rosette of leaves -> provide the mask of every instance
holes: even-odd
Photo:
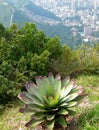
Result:
[[[29,122],[25,124],[27,128],[29,125],[33,125],[34,127],[39,124],[44,123],[46,124],[47,130],[53,130],[55,123],[57,123],[64,127],[64,128],[67,127],[66,116],[74,114],[74,110],[73,112],[72,108],[79,104],[81,100],[85,95],[83,92],[83,88],[77,85],[76,85],[74,81],[70,81],[70,78],[68,77],[63,80],[61,80],[61,77],[58,73],[55,78],[51,72],[47,78],[46,76],[42,77],[43,76],[36,77],[36,83],[26,83],[26,86],[27,92],[23,92],[18,95],[18,98],[24,102],[25,103],[25,107],[20,109],[19,111],[23,113],[26,112],[31,112],[31,118]]]

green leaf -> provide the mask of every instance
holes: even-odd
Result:
[[[48,80],[49,78],[50,86],[53,86],[54,81],[54,77],[52,73],[49,73]]]
[[[51,108],[51,111],[54,112],[55,112],[59,109],[58,106],[55,108]]]
[[[68,111],[66,109],[62,108],[61,107],[57,113],[58,114],[63,115],[67,115],[68,113]]]
[[[67,101],[65,102],[69,102],[73,100],[78,97],[78,93],[74,93],[70,95],[69,95],[65,98],[63,98]]]
[[[68,109],[67,110],[69,114],[70,116],[71,114],[71,116],[76,114],[76,112],[72,110]]]
[[[64,97],[59,100],[59,104],[61,105],[65,103],[67,103],[73,100],[76,101],[74,100],[78,97],[78,93],[74,93],[70,95]]]
[[[75,102],[69,102],[67,107],[73,107],[77,105],[77,102],[73,101]]]
[[[55,80],[61,80],[61,78],[60,74],[57,74],[55,78]]]
[[[28,92],[31,94],[35,93],[35,91],[38,92],[38,87],[33,83],[29,83],[27,82],[25,86]]]
[[[19,112],[24,113],[32,113],[33,115],[34,111],[32,109],[22,108],[21,109],[20,107]]]
[[[66,127],[67,127],[67,123],[65,117],[63,116],[60,116],[56,117],[56,122],[58,122],[61,126]]]
[[[55,122],[55,120],[50,120],[52,121],[46,121],[47,129],[48,130],[53,130]]]
[[[53,114],[54,115],[48,114],[46,114],[46,117],[48,121],[50,121],[54,119],[55,115]]]
[[[79,104],[83,101],[81,100],[85,97],[85,93],[84,95],[80,95],[78,96],[73,100],[71,101],[77,101],[78,105]]]
[[[53,86],[54,90],[55,91],[59,94],[61,90],[61,79],[60,75],[57,75],[54,80]]]
[[[62,104],[67,104],[67,100],[69,95],[64,97],[63,97],[59,99],[59,103],[62,107]]]
[[[34,112],[36,113],[32,114],[31,118],[35,118],[37,121],[37,119],[41,119],[45,117],[45,113],[41,112]]]
[[[30,100],[31,102],[31,104],[34,100],[33,96],[27,92],[24,92],[24,97]]]
[[[40,112],[38,111],[45,112],[45,106],[44,106],[40,104],[34,103],[32,104],[28,104],[28,109],[30,109]]]
[[[36,92],[33,96],[32,94],[33,100],[35,102],[37,102],[41,104],[42,102],[43,104],[43,98],[38,94],[40,93],[37,94]]]
[[[33,103],[33,100],[32,100],[27,92],[23,92],[19,94],[18,97],[20,100],[27,104]]]
[[[61,105],[59,106],[63,107],[68,105],[68,103],[64,102],[59,104]]]
[[[49,102],[49,107],[53,107],[58,105],[58,97],[52,98],[54,97],[50,97]]]
[[[73,87],[73,84],[71,82],[70,84],[62,88],[61,95],[61,97],[64,97],[68,95],[71,91]]]
[[[74,87],[73,88],[69,94],[77,93],[79,90],[78,86]]]
[[[63,87],[68,85],[70,81],[70,77],[66,77],[63,81],[62,79],[62,89]]]
[[[49,105],[49,101],[47,97],[44,95],[43,97],[44,105],[47,106]]]
[[[33,97],[33,99],[39,102],[42,102],[43,100],[41,95],[39,91],[39,88],[33,83],[26,83],[25,88],[26,86],[26,88],[30,95],[31,94]]]
[[[45,96],[43,97],[44,101],[44,105],[47,107],[52,108],[58,105],[58,97],[54,97],[50,96],[48,98]]]
[[[50,86],[50,83],[47,77],[45,77],[47,76],[43,77],[40,76],[36,78],[36,82],[38,87],[41,88],[39,87],[44,87],[45,89]]]
[[[46,98],[47,96],[47,98],[53,96],[51,97],[55,97],[56,96],[56,92],[53,87],[54,86],[49,86],[47,92]]]
[[[31,125],[35,127],[37,125],[43,122],[44,121],[46,120],[44,118],[36,120],[32,118],[28,123],[27,122],[25,126],[27,127]]]

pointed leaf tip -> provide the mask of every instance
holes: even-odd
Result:
[[[20,113],[24,113],[25,112],[25,108],[20,108],[19,111]]]
[[[55,122],[55,120],[50,120],[52,121],[48,121],[46,122],[47,128],[47,130],[53,130]]]
[[[37,76],[36,75],[35,80],[38,80],[40,78]]]
[[[37,86],[33,83],[26,82],[28,83],[25,84],[26,89],[29,89],[31,87]]]
[[[41,80],[43,79],[43,76],[41,76],[37,77]]]
[[[55,78],[55,79],[60,80],[61,79],[61,75],[59,74],[57,74]]]
[[[26,82],[25,87],[28,87],[30,83],[28,82]]]
[[[19,93],[17,97],[21,100],[24,98],[24,92],[20,93]]]
[[[47,114],[46,117],[48,121],[50,121],[54,119],[55,115]]]
[[[29,122],[25,124],[25,127],[29,127],[30,126]]]
[[[58,116],[56,119],[56,120],[59,124],[65,128],[66,126],[67,128],[67,123],[65,117],[63,116]]]
[[[25,88],[28,90],[31,86],[31,85],[28,81],[25,85]]]
[[[30,121],[25,124],[25,127],[28,127],[33,124],[34,119],[33,117]]]
[[[70,77],[68,76],[65,78],[68,80],[70,80]]]
[[[49,76],[53,76],[53,73],[51,72],[50,71]]]
[[[24,125],[27,127],[31,125],[35,126],[34,127],[39,124],[43,122],[44,122],[45,119],[44,118],[36,120],[35,121],[33,117],[29,122]]]

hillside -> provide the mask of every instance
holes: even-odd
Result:
[[[12,23],[16,23],[17,24],[19,28],[23,26],[26,22],[30,22],[35,23],[38,28],[39,29],[44,31],[46,35],[52,37],[57,36],[59,37],[62,44],[64,43],[69,45],[71,46],[75,46],[72,44],[78,45],[76,44],[81,44],[81,37],[77,36],[77,38],[74,38],[72,35],[71,27],[63,25],[61,22],[60,18],[58,17],[54,14],[47,10],[42,8],[42,7],[36,5],[30,0],[20,0],[22,1],[16,0],[5,0],[1,2],[0,3],[0,23],[1,23],[6,27],[8,28]]]
[[[36,15],[37,15],[48,18],[51,19],[49,18],[56,20],[56,21],[60,21],[60,18],[56,16],[52,13],[44,9],[39,6],[37,6],[31,2],[30,2],[24,7],[31,12],[32,12]]]
[[[13,19],[13,23],[16,23],[17,24],[19,28],[23,26],[26,22],[32,22],[31,18],[27,17],[27,15],[23,12],[21,10],[15,9]]]
[[[46,35],[51,37],[58,36],[60,39],[62,44],[63,43],[64,45],[64,43],[72,46],[72,42],[70,38],[72,35],[71,27],[62,25],[63,24],[51,25],[47,24],[37,23],[37,26],[39,30],[44,30],[44,31]]]
[[[35,5],[34,3],[29,0],[25,1],[26,0],[22,0],[20,3],[19,0],[13,1],[9,0],[5,0],[7,1],[0,2],[0,23],[4,23],[2,24],[6,27],[9,27],[12,23],[16,23],[20,25],[19,26],[25,23],[26,22],[36,22],[54,24],[58,23],[60,20],[59,18],[52,13],[40,7]]]
[[[7,0],[5,1],[12,5],[18,8],[21,8],[22,6],[22,5],[26,4],[32,0]]]

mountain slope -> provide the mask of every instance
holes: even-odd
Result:
[[[47,10],[44,9],[39,6],[35,5],[33,2],[29,2],[25,7],[31,12],[32,12],[37,15],[41,15],[39,16],[50,18],[56,20],[60,20],[60,18],[56,16],[56,15],[52,13]]]
[[[28,17],[27,16],[25,13],[20,10],[16,9],[15,9],[13,18],[13,22],[11,22],[17,24],[19,28],[23,26],[26,22],[32,22],[32,20]]]
[[[56,24],[60,22],[60,18],[59,18],[52,13],[40,7],[35,5],[34,3],[29,0],[22,0],[21,2],[18,0],[10,1],[12,0],[6,0],[1,3],[0,4],[0,23],[4,23],[2,24],[6,27],[8,27],[13,23],[15,23],[19,24],[20,27],[23,23],[28,22],[36,22],[34,23],[38,22],[43,23]]]
[[[72,45],[75,39],[72,36],[72,32],[70,27],[62,25],[61,22],[60,18],[56,16],[52,13],[36,5],[30,0],[13,0],[2,0],[2,3],[0,0],[0,23],[2,23],[5,27],[9,27],[12,23],[15,23],[19,26],[17,27],[21,27],[27,22],[32,22],[36,24],[37,28],[44,31],[46,35],[50,36],[51,37],[58,36],[60,39],[62,44],[63,43],[70,44]],[[80,39],[80,42],[77,41],[77,43],[79,43],[82,41]]]
[[[13,11],[11,6],[6,3],[2,3],[1,5],[0,3],[0,23],[3,23],[5,27],[11,26],[10,25],[10,23],[12,11]]]

